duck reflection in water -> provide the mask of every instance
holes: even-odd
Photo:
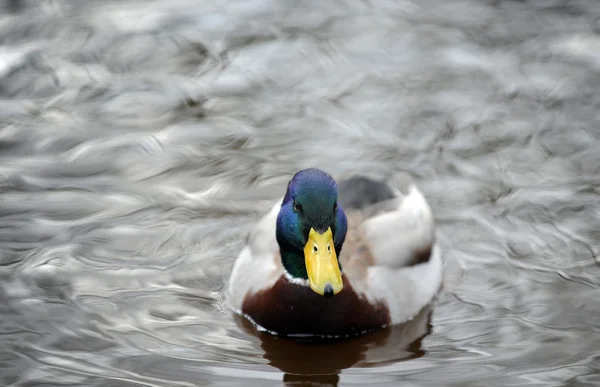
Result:
[[[285,373],[284,378],[286,385],[300,386],[304,383],[310,384],[336,386],[339,379],[338,374],[343,370],[352,367],[364,368],[384,365],[421,357],[425,353],[421,346],[422,339],[431,332],[431,323],[432,305],[428,305],[413,319],[408,322],[390,327],[357,337],[341,340],[331,340],[303,338],[290,338],[277,336],[264,332],[258,331],[254,325],[245,318],[237,316],[235,321],[245,332],[259,339],[264,353],[263,357],[268,360],[270,365],[277,368]]]

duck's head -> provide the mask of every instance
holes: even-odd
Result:
[[[288,275],[299,283],[309,286],[315,293],[328,297],[338,293],[344,288],[338,259],[347,231],[347,220],[342,208],[338,201],[338,192],[336,183],[330,175],[318,169],[305,169],[295,174],[288,185],[277,220],[276,235],[280,250],[284,268]]]

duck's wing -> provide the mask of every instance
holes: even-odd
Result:
[[[347,211],[349,222],[349,230],[342,251],[341,263],[355,290],[362,293],[374,302],[385,302],[389,309],[392,323],[404,322],[416,316],[420,310],[430,302],[440,289],[442,277],[442,263],[439,250],[435,243],[435,224],[431,209],[424,196],[410,179],[404,178],[399,185],[387,185],[381,182],[355,184],[346,182],[341,184],[341,199],[353,198]],[[362,194],[362,202],[358,199]]]
[[[413,183],[408,187],[405,194],[398,190],[394,199],[375,205],[363,212],[364,219],[360,226],[369,243],[371,252],[376,259],[374,264],[394,268],[406,267],[428,261],[435,243],[435,224],[431,209],[425,198]]]
[[[246,243],[239,255],[234,265],[227,289],[226,300],[229,307],[239,312],[245,297],[249,292],[254,293],[272,286],[283,273],[283,269],[279,255],[279,248],[276,238],[276,224],[277,216],[281,206],[282,200],[278,200],[268,213],[261,218],[247,236]]]
[[[360,259],[361,254],[357,254],[354,244],[359,243],[364,244],[360,250],[372,265],[378,265],[396,268],[414,265],[428,260],[435,241],[435,224],[431,209],[425,198],[414,183],[407,177],[399,181],[395,187],[384,182],[362,177],[354,177],[339,183],[340,202],[347,214],[349,226],[348,234],[349,238],[347,245],[352,247],[348,258]],[[367,252],[372,257],[366,257]]]

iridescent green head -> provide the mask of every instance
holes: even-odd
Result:
[[[293,278],[307,280],[310,286],[316,293],[326,296],[331,296],[340,292],[343,286],[338,258],[347,232],[347,219],[341,206],[338,202],[338,194],[337,185],[332,177],[325,172],[318,169],[305,169],[296,173],[289,183],[277,220],[276,235],[280,248],[283,266],[288,274]]]

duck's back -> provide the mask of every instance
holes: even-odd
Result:
[[[338,183],[338,199],[344,209],[348,211],[353,210],[359,210],[387,200],[394,199],[396,196],[388,184],[382,181],[378,181],[367,177],[359,176],[353,176]]]

